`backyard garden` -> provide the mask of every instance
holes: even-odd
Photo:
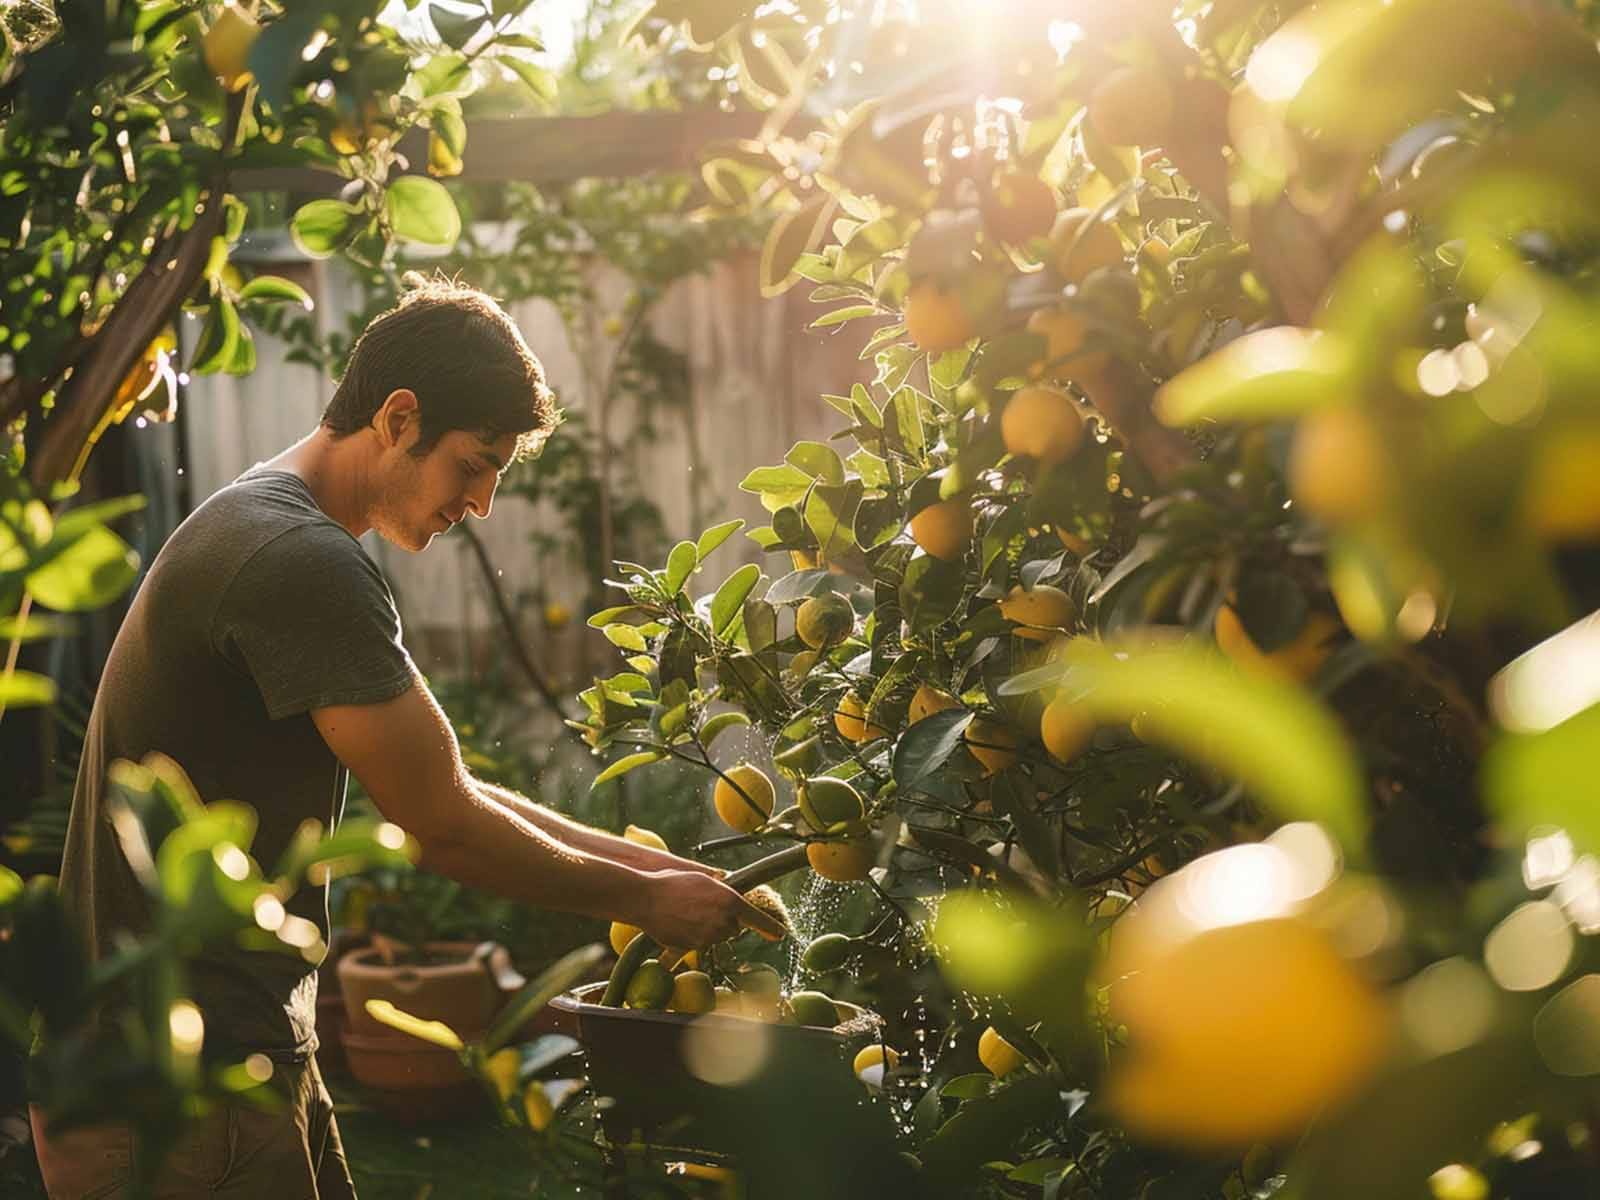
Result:
[[[1600,5],[1590,0],[261,0],[0,0],[0,1195],[44,1198],[27,1111],[62,1131],[125,1122],[138,1140],[131,1196],[160,1195],[161,1159],[200,1121],[274,1099],[272,1059],[209,1051],[190,964],[220,946],[316,966],[318,1056],[362,1197],[1036,1197],[1042,1200],[1539,1200],[1600,1194],[1600,779],[1590,763],[1600,724]],[[441,276],[496,297],[546,360],[564,417],[535,458],[508,467],[489,522],[462,522],[415,565],[378,556],[469,771],[571,819],[705,864],[786,931],[673,947],[628,924],[547,912],[419,868],[419,842],[352,782],[343,819],[257,846],[257,814],[158,753],[113,765],[106,784],[116,841],[151,916],[147,931],[94,958],[57,883],[81,747],[106,649],[163,540],[213,489],[280,449],[258,410],[324,400],[366,322]]]

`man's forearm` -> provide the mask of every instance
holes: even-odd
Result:
[[[513,791],[491,784],[474,780],[480,791],[538,828],[558,842],[580,852],[641,871],[669,870],[696,870],[717,877],[725,873],[694,861],[636,843],[575,821],[540,805]]]
[[[449,828],[429,838],[420,838],[423,867],[472,886],[542,907],[638,924],[649,892],[648,870],[602,855],[590,853],[555,836],[525,814],[527,801],[515,806],[469,784],[470,795],[454,811]]]

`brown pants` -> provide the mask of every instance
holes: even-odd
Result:
[[[271,1112],[245,1105],[221,1105],[190,1125],[162,1164],[154,1184],[152,1200],[256,1200],[354,1200],[355,1193],[328,1093],[314,1059],[300,1066],[278,1066],[273,1082],[287,1102],[283,1108]],[[49,1200],[120,1200],[131,1193],[136,1149],[131,1129],[125,1125],[96,1125],[47,1137],[42,1112],[29,1108],[35,1147]]]

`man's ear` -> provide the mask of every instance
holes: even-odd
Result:
[[[404,442],[407,429],[413,427],[420,429],[420,414],[416,394],[409,389],[400,388],[390,393],[373,417],[373,427],[385,447],[399,446]]]

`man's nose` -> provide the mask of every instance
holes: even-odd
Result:
[[[486,485],[470,488],[466,495],[467,509],[480,519],[486,519],[490,514],[494,497],[499,481],[498,475],[486,472],[490,476]]]

